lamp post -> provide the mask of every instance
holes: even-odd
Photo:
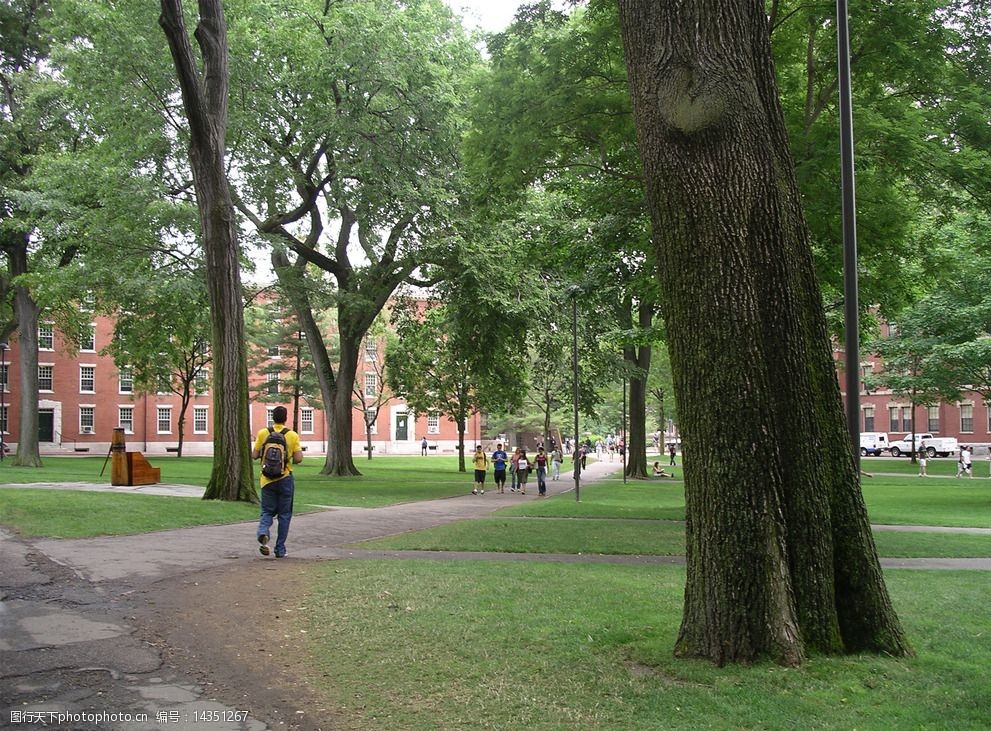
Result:
[[[572,290],[572,351],[573,385],[574,431],[575,446],[573,451],[575,491],[576,502],[580,501],[580,490],[581,456],[579,452],[579,417],[578,410],[579,406],[578,375],[577,316],[577,303],[578,287],[574,286]]]
[[[837,26],[839,98],[840,104],[841,168],[841,189],[844,254],[844,291],[846,379],[846,421],[856,469],[860,472],[859,417],[860,405],[859,392],[859,324],[855,184],[849,38],[848,8],[846,0],[836,0]]]
[[[9,421],[7,414],[6,398],[5,397],[9,376],[7,372],[6,353],[9,347],[8,342],[0,342],[0,373],[2,373],[3,381],[0,385],[0,413],[3,417],[3,422],[0,429],[0,461],[4,460],[6,451],[5,434]]]

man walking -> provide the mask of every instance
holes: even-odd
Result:
[[[251,458],[262,460],[261,488],[261,512],[257,533],[260,553],[264,556],[270,555],[270,529],[275,518],[278,518],[277,539],[274,547],[276,559],[287,556],[286,545],[293,509],[294,483],[291,465],[301,463],[303,458],[299,435],[286,427],[287,409],[279,405],[272,411],[273,425],[262,429],[257,433]]]

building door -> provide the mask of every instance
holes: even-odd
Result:
[[[395,441],[405,441],[409,439],[408,432],[408,414],[404,413],[396,414],[396,418]]]
[[[38,415],[38,436],[39,442],[54,442],[54,409],[40,409]]]

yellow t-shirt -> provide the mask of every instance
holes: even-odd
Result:
[[[487,457],[484,452],[476,451],[473,456],[474,469],[479,470],[487,470]]]
[[[261,487],[278,480],[292,472],[293,462],[293,456],[297,451],[301,451],[301,444],[299,436],[296,432],[288,428],[284,436],[286,440],[287,448],[288,465],[286,470],[281,477],[275,478],[270,478],[264,475],[260,475]],[[265,441],[269,435],[269,431],[267,427],[258,431],[255,441],[253,449],[260,453]],[[278,432],[286,428],[284,424],[274,424],[273,431]]]

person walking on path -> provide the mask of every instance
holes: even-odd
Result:
[[[546,481],[548,458],[543,447],[539,448],[534,460],[536,467],[538,490],[539,496],[546,496],[546,492],[547,488]]]
[[[516,465],[517,484],[520,492],[525,495],[530,463],[528,459],[525,450],[520,449]]]
[[[424,436],[421,441],[421,456],[427,456],[428,452],[428,442],[426,437]]]
[[[958,468],[956,476],[958,478],[965,473],[971,478],[973,478],[972,467],[972,455],[969,447],[965,446],[961,446],[958,461]]]
[[[488,464],[488,459],[481,446],[477,444],[473,458],[474,472],[474,484],[472,494],[479,494],[484,495],[484,486]]]
[[[563,455],[560,449],[556,447],[551,453],[552,471],[552,481],[559,481],[561,467],[563,460]]]
[[[672,441],[668,448],[670,460],[669,461],[669,466],[676,466],[676,446]]]
[[[927,477],[927,467],[928,453],[926,447],[921,444],[918,450],[919,476],[922,477]]]
[[[507,453],[503,449],[501,442],[492,454],[492,461],[494,473],[494,481],[498,489],[498,493],[504,493],[507,463],[509,458]]]
[[[299,435],[286,427],[287,409],[278,405],[272,412],[273,426],[264,428],[257,433],[251,458],[262,460],[261,489],[261,511],[257,532],[260,553],[264,556],[270,555],[270,530],[274,520],[278,518],[277,539],[274,547],[276,559],[287,556],[286,543],[293,512],[294,480],[291,465],[301,463],[303,458]]]
[[[511,492],[518,492],[518,462],[521,450],[518,446],[514,451],[510,460],[511,482]]]

